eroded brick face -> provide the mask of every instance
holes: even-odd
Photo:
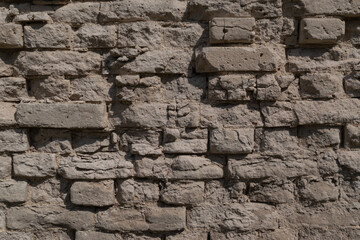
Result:
[[[85,0],[6,0],[0,2],[0,240],[251,240],[360,239],[360,99],[360,0]]]

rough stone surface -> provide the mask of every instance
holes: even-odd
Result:
[[[0,240],[268,240],[285,240],[360,239],[360,99],[360,0],[87,0],[0,0]]]

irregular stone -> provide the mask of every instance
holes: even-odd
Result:
[[[4,23],[6,24],[1,24],[0,29],[0,48],[22,48],[23,46],[23,32],[22,25],[18,24],[8,23]]]
[[[34,177],[37,178],[48,177],[55,176],[56,172],[56,158],[55,154],[39,153],[24,153],[26,154],[14,155],[13,158],[13,165],[15,177],[16,176],[32,178]]]
[[[261,112],[264,117],[264,123],[266,127],[291,127],[296,125],[297,123],[297,119],[294,111],[293,110],[293,104],[289,102],[282,102],[276,101],[278,102],[269,102],[271,103],[261,102],[260,104]]]
[[[187,3],[183,1],[175,0],[168,1],[164,2],[152,1],[144,3],[143,1],[139,0],[125,0],[118,2],[120,1],[107,2],[101,5],[100,13],[99,17],[101,21],[106,22],[113,22],[115,21],[126,22],[142,20],[167,21],[178,21],[182,20],[185,12]]]
[[[136,209],[126,208],[113,207],[107,210],[98,212],[97,215],[97,220],[96,227],[101,229],[113,231],[145,231],[149,229],[149,224],[145,220],[145,215],[141,211]]]
[[[54,230],[46,229],[48,230],[38,231],[34,232],[34,240],[71,240],[71,234],[69,230]]]
[[[339,189],[334,186],[333,184],[326,182],[321,181],[315,182],[309,182],[304,179],[303,181],[300,181],[299,185],[298,183],[300,197],[305,200],[311,201],[314,202],[319,202],[336,201],[339,197]]]
[[[197,205],[203,202],[204,202],[204,182],[174,182],[176,183],[171,183],[167,184],[165,189],[161,191],[161,201],[162,201],[167,204],[182,205]]]
[[[132,22],[130,23],[122,23],[118,25],[118,37],[117,46],[120,47],[136,47],[134,46],[140,47],[159,48],[163,43],[163,31],[162,27],[158,23],[152,22]]]
[[[40,78],[32,79],[30,82],[30,95],[36,98],[37,99],[42,99],[51,100],[57,102],[63,101],[67,101],[69,98],[70,85],[70,81],[62,77],[54,77],[50,76],[45,78],[46,79]]]
[[[273,101],[278,99],[281,94],[281,89],[277,81],[276,80],[274,75],[264,75],[257,79],[257,95],[256,99],[261,101],[262,100]]]
[[[19,101],[23,98],[27,96],[26,84],[26,80],[24,78],[18,77],[4,77],[6,78],[1,78],[0,85],[0,100],[3,101]]]
[[[8,130],[4,130],[0,131],[0,152],[22,152],[28,150],[29,146],[26,130],[24,129],[6,129]]]
[[[344,77],[344,87],[346,94],[350,96],[351,97],[360,97],[360,74],[359,72],[355,72]]]
[[[67,179],[104,179],[127,178],[133,176],[133,166],[131,162],[126,160],[120,153],[97,153],[93,155],[79,155],[76,157],[63,157],[60,162],[58,171],[60,175]]]
[[[206,139],[179,139],[174,142],[169,142],[164,144],[163,152],[166,153],[175,154],[191,154],[206,153],[207,151],[207,144],[208,140]]]
[[[13,21],[16,23],[39,23],[37,22],[44,23],[52,23],[52,18],[45,12],[32,12],[28,13],[24,13],[16,16],[15,17]]]
[[[109,133],[105,132],[80,132],[72,135],[72,140],[73,144],[72,145],[75,151],[79,153],[93,153],[101,151],[114,151],[116,148],[112,142],[111,144]]]
[[[81,26],[76,32],[74,39],[74,47],[79,48],[111,48],[116,46],[116,26],[109,25],[107,26],[103,26],[95,24],[90,23],[86,23]]]
[[[12,166],[12,158],[10,157],[4,156],[0,156],[0,179],[3,179],[11,176]],[[1,226],[0,228],[1,230]]]
[[[52,75],[50,74],[59,75],[85,75],[91,72],[99,72],[101,63],[101,55],[91,52],[82,53],[70,51],[52,51],[54,52],[46,51],[35,51],[33,52],[20,52],[19,56],[15,62],[15,65],[19,70],[22,74],[30,76],[33,75]]]
[[[133,154],[142,156],[149,155],[162,155],[162,148],[158,146],[160,146],[160,132],[149,130],[148,131],[144,130],[141,131],[137,130],[127,130],[119,133],[120,139],[119,138],[120,148],[124,151],[129,151]]]
[[[219,43],[252,43],[254,40],[255,34],[254,30],[255,26],[255,18],[213,18],[210,22],[210,43],[214,44]]]
[[[295,128],[286,129],[280,128],[272,128],[268,129],[266,128],[265,130],[264,128],[260,134],[261,129],[256,135],[258,141],[259,139],[260,141],[260,147],[261,151],[279,152],[286,151],[294,151],[298,150],[298,146],[297,129]]]
[[[352,239],[356,239],[360,237],[360,233],[356,228],[348,227],[350,228],[332,227],[329,230],[327,226],[320,227],[318,226],[310,227],[312,226],[308,227],[305,227],[300,229],[297,235],[302,239],[309,239],[324,238],[329,239],[333,238],[338,239],[345,238]]]
[[[126,73],[145,73],[168,74],[185,74],[189,73],[192,66],[191,62],[192,58],[192,51],[180,49],[169,49],[163,50],[157,50],[149,51],[139,56],[133,61],[126,64],[120,68],[120,71]]]
[[[139,103],[135,104],[129,105],[120,104],[116,104],[112,105],[111,110],[112,114],[110,116],[110,120],[112,124],[116,127],[138,127],[153,128],[162,127],[166,125],[167,121],[167,104],[157,103]]]
[[[210,131],[210,153],[227,154],[241,154],[250,153],[253,151],[254,141],[254,129],[248,128],[241,129],[216,129]]]
[[[205,47],[197,54],[196,61],[196,71],[200,73],[213,72],[220,72],[231,71],[235,72],[248,71],[259,71],[272,72],[276,71],[282,65],[282,61],[279,53],[275,53],[273,49],[260,47],[259,48],[241,47]],[[240,58],[237,56],[243,56]]]
[[[246,156],[234,158],[230,158],[229,160],[227,169],[231,178],[234,178],[247,181],[252,180],[256,180],[270,178],[277,178],[282,179],[299,177],[304,176],[318,175],[318,171],[316,162],[311,159],[307,154],[302,155],[298,154],[287,155],[287,154],[276,156],[263,156],[256,154]]]
[[[18,105],[15,117],[19,125],[25,127],[38,127],[61,128],[105,128],[107,124],[105,116],[106,108],[105,104],[60,104],[32,103],[22,103]]]
[[[0,56],[0,77],[8,77],[13,75],[13,68],[12,66],[5,63],[1,58]]]
[[[95,216],[93,212],[87,211],[83,211],[69,210],[61,207],[53,206],[51,208],[42,206],[36,207],[31,207],[26,206],[22,207],[13,207],[7,210],[7,228],[14,230],[37,229],[49,228],[54,227],[62,227],[77,230],[85,230],[93,228],[95,224]]]
[[[294,108],[296,114],[300,125],[323,124],[332,124],[345,123],[354,121],[359,120],[359,111],[360,101],[357,99],[338,99],[340,100],[326,101],[299,101],[295,103]]]
[[[164,208],[156,207],[152,207],[145,210],[145,218],[149,225],[149,230],[157,232],[160,231],[176,231],[183,230],[186,226],[186,207],[168,207]]]
[[[27,183],[23,181],[7,180],[3,180],[1,181],[0,182],[0,202],[13,203],[22,203],[27,201],[28,193],[28,185]]]
[[[85,77],[77,78],[71,80],[70,91],[70,99],[78,101],[112,101],[113,91],[112,83],[108,81],[100,75],[89,75]]]
[[[160,158],[155,160],[144,158],[140,160],[135,161],[136,176],[140,178],[167,179],[199,180],[206,179],[215,179],[222,178],[224,175],[223,168],[221,164],[214,162],[209,159],[201,157],[193,156],[179,156],[174,159]]]
[[[24,26],[24,42],[26,48],[37,48],[58,49],[69,49],[71,46],[72,34],[72,30],[70,26],[66,24],[60,23],[56,23],[52,24],[35,24]]]
[[[356,174],[360,172],[360,168],[359,161],[360,161],[359,156],[360,151],[342,151],[338,153],[338,161],[340,165],[342,168],[354,173],[356,173]]]
[[[163,91],[164,99],[167,100],[195,100],[199,101],[204,98],[206,86],[206,78],[202,76],[196,76],[189,78],[185,77],[181,77],[175,76],[177,77],[172,77],[166,78]]]
[[[124,180],[117,180],[117,191],[116,196],[118,200],[121,204],[132,205],[145,204],[151,202],[157,202],[159,198],[159,186],[154,183],[146,181],[142,181],[131,179]]]
[[[360,28],[359,30],[360,25],[360,21],[356,20],[352,21],[352,20],[345,22],[345,40],[347,40],[351,42],[351,43],[355,45],[359,45],[360,43]]]
[[[259,127],[263,126],[262,120],[260,114],[259,107],[257,104],[250,103],[246,104],[231,105],[221,106],[201,105],[201,114],[200,125],[203,127],[210,127],[214,128],[223,127],[237,128],[250,127],[250,128],[255,126]]]
[[[4,102],[0,102],[0,126],[2,127],[7,126],[11,126],[16,124],[15,115],[17,107],[17,104],[10,103]]]
[[[295,187],[289,182],[287,182],[283,184],[275,183],[264,184],[260,183],[261,184],[255,183],[250,183],[249,197],[252,202],[260,202],[265,203],[276,204],[291,203],[295,201],[294,193]]]
[[[216,230],[221,228],[227,231],[240,231],[273,230],[278,228],[279,215],[274,207],[265,204],[255,203],[247,203],[243,204],[237,203],[233,203],[229,205],[205,205],[193,208],[189,211],[188,218],[188,226],[192,228],[198,228]]]
[[[53,15],[52,17],[55,22],[62,22],[71,24],[77,26],[86,23],[93,23],[97,21],[97,17],[99,13],[100,5],[100,3],[96,2],[77,2],[75,3],[71,3],[57,9]]]
[[[113,205],[115,203],[114,180],[106,180],[99,182],[77,182],[73,183],[70,189],[70,195],[72,203],[77,205],[92,206],[100,207],[109,206]]]
[[[61,206],[65,207],[65,202],[68,203],[68,191],[70,187],[69,183],[66,181],[54,178],[50,178],[45,180],[43,179],[37,181],[31,185],[30,184],[31,201],[36,204],[43,204],[43,205],[47,204]]]
[[[319,73],[315,74],[309,74],[300,77],[300,91],[302,98],[324,99],[329,98],[338,98],[343,96],[343,76],[338,74],[323,73]]]
[[[208,96],[207,96],[210,101],[214,100],[216,101],[220,100],[221,101],[243,101],[252,100],[254,93],[256,89],[256,81],[255,76],[247,74],[243,74],[241,75],[225,75],[213,76],[209,77],[208,90]]]
[[[208,34],[205,30],[206,26],[196,23],[174,23],[164,29],[164,43],[166,47],[193,47],[206,44],[208,38]]]
[[[360,147],[360,129],[358,125],[352,124],[347,124],[345,128],[345,132],[344,143],[345,147],[352,148],[356,148]]]
[[[171,122],[175,122],[177,126],[182,127],[194,128],[200,126],[200,104],[196,102],[184,102],[176,104],[176,116],[173,110],[174,110],[170,104],[169,109],[169,121]],[[175,119],[171,116],[175,116],[177,117]]]
[[[278,18],[274,18],[270,19],[257,19],[255,22],[254,30],[255,40],[256,43],[269,43],[267,42],[276,43],[280,43],[282,42],[282,38],[287,38],[288,34],[292,34],[294,32],[287,32],[287,29],[282,29],[284,23],[284,19]],[[297,43],[297,39],[295,39],[295,43]],[[287,26],[285,27],[290,27],[291,30],[291,26]]]
[[[340,40],[344,36],[345,32],[345,22],[335,18],[306,18],[301,20],[300,27],[300,35],[299,42],[302,44],[333,44]]]
[[[31,135],[30,133],[31,138],[31,142],[34,147],[39,151],[43,152],[56,153],[69,153],[72,151],[71,138],[71,134],[69,130],[48,129],[41,128],[39,129],[32,130]]]
[[[207,232],[199,231],[192,231],[188,230],[187,232],[186,230],[179,233],[172,235],[168,235],[167,238],[169,240],[181,240],[185,239],[190,240],[207,240],[208,238],[208,234]]]
[[[302,127],[298,128],[298,132],[299,142],[302,146],[308,148],[313,147],[317,149],[323,147],[339,147],[339,146],[341,142],[341,133],[339,128],[322,127],[318,127],[314,126],[316,127]]]

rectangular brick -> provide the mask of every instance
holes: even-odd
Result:
[[[0,156],[0,179],[3,179],[11,176],[12,168],[12,158],[7,156]],[[1,230],[1,226],[0,228]]]
[[[23,32],[22,25],[20,24],[6,23],[0,25],[0,48],[22,48],[23,46]]]
[[[210,22],[210,43],[214,44],[219,43],[252,43],[254,40],[255,34],[254,30],[255,26],[255,18],[213,18]]]
[[[116,46],[116,38],[117,40],[116,31],[116,26],[108,25],[110,26],[103,26],[95,24],[89,23],[87,24],[83,24],[76,32],[74,39],[74,47],[79,48],[89,49],[94,48],[111,48]]]
[[[149,230],[157,232],[162,231],[176,231],[183,230],[186,226],[186,207],[168,207],[164,208],[156,207],[152,207],[145,210],[145,218],[149,225]]]
[[[26,87],[26,81],[24,78],[20,77],[7,77],[3,78],[0,78],[0,100],[3,101],[20,101],[22,98],[26,98],[28,95]]]
[[[99,13],[100,3],[98,2],[77,2],[75,3],[71,3],[57,9],[52,16],[53,20],[56,22],[61,22],[68,23],[75,26],[78,26],[85,23],[94,23],[97,21],[97,17]]]
[[[340,97],[344,95],[343,84],[343,77],[341,74],[329,73],[317,73],[315,74],[308,74],[300,77],[300,93],[303,98],[318,99],[322,99]]]
[[[220,72],[231,71],[235,72],[248,71],[259,71],[272,72],[277,71],[282,64],[282,59],[281,54],[284,58],[284,53],[281,53],[282,51],[277,50],[277,52],[269,48],[259,47],[260,48],[244,47],[205,47],[197,54],[196,61],[196,71],[200,73],[213,72]]]
[[[5,102],[0,102],[0,125],[1,127],[6,126],[11,126],[16,124],[15,116],[17,105],[17,104]]]
[[[29,146],[26,130],[24,129],[8,129],[6,130],[1,130],[0,133],[0,152],[22,152],[28,150]]]
[[[345,22],[335,18],[306,18],[301,20],[300,27],[300,37],[299,42],[303,44],[333,44],[337,42],[344,36],[345,32]]]
[[[56,104],[36,103],[21,103],[18,107],[16,114],[17,123],[21,126],[26,127],[70,128],[70,129],[77,128],[106,128],[106,106],[103,104],[65,104],[60,103]]]
[[[356,17],[360,17],[360,10],[359,6],[360,4],[359,0],[350,1],[348,0],[319,0],[315,1],[311,0],[300,0],[297,5],[299,14],[312,16],[315,15],[324,15],[337,16]]]
[[[55,176],[56,172],[56,159],[55,154],[39,153],[27,153],[19,155],[13,155],[13,164],[14,172],[15,176],[21,177],[36,178],[48,177]]]
[[[235,129],[229,129],[217,129],[211,130],[210,135],[210,153],[227,154],[241,154],[250,153],[253,151],[254,143],[254,129],[249,128]]]
[[[22,203],[27,201],[28,191],[28,185],[27,183],[23,181],[7,180],[2,180],[4,181],[0,181],[0,202],[13,203]]]
[[[345,128],[345,132],[344,143],[345,147],[352,148],[360,148],[360,129],[359,125],[355,124],[347,124]]]

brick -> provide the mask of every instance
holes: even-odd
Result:
[[[345,22],[339,19],[325,18],[307,18],[301,20],[300,27],[300,35],[299,42],[303,44],[333,44],[337,42],[344,36],[345,32]]]
[[[5,240],[21,239],[22,240],[32,240],[32,236],[28,233],[24,232],[18,232],[6,231],[2,231],[4,232],[0,232],[0,239]]]
[[[339,128],[329,127],[305,126],[307,127],[300,127],[298,130],[299,143],[304,147],[308,148],[315,147],[313,148],[330,147],[339,147],[339,146],[341,142],[341,133]]]
[[[315,74],[308,74],[300,77],[300,91],[302,98],[321,99],[341,97],[344,93],[342,79],[343,81],[343,76],[339,74],[321,73]]]
[[[257,79],[257,94],[256,99],[259,100],[274,101],[278,99],[280,97],[281,93],[281,89],[277,81],[276,80],[274,75],[263,75]]]
[[[300,9],[299,13],[302,14],[311,16],[316,15],[321,15],[340,16],[353,17],[357,17],[360,15],[359,2],[357,1],[353,1],[341,0],[333,1],[321,0],[316,2],[309,0],[302,0],[298,2],[298,7],[299,5]]]
[[[163,28],[158,23],[152,22],[134,22],[130,23],[120,23],[118,26],[118,38],[117,47],[134,47],[136,46],[141,47],[158,48],[162,45],[163,41]]]
[[[93,206],[99,207],[110,206],[115,203],[114,180],[107,180],[99,182],[76,182],[71,185],[70,192],[71,202],[76,205]]]
[[[113,84],[103,77],[99,75],[89,75],[85,77],[76,78],[71,80],[70,89],[70,99],[74,101],[76,100],[85,101],[111,101],[114,94]]]
[[[8,130],[4,130],[0,131],[0,151],[3,152],[22,152],[28,150],[29,146],[26,130],[22,129],[6,129]]]
[[[13,155],[13,164],[14,172],[15,176],[31,178],[39,178],[55,176],[56,174],[56,159],[55,154],[39,153],[27,153],[19,155]]]
[[[0,48],[22,48],[23,46],[23,32],[22,25],[18,24],[8,23],[4,23],[6,24],[1,24],[0,29]]]
[[[22,203],[27,201],[28,191],[28,185],[27,183],[23,181],[7,180],[3,180],[1,181],[0,182],[0,202],[13,203]]]
[[[100,239],[105,240],[114,240],[121,239],[121,237],[119,234],[109,233],[100,232],[92,231],[77,231],[75,235],[75,239],[78,240],[96,240]]]
[[[0,125],[1,127],[8,126],[12,126],[16,124],[15,115],[17,107],[17,104],[10,103],[4,102],[0,102]]]
[[[11,176],[12,168],[12,158],[10,157],[4,156],[0,156],[0,179],[2,179],[7,178]],[[0,228],[1,230],[1,226]]]
[[[105,179],[126,178],[130,177],[134,175],[133,168],[133,164],[129,161],[125,160],[125,157],[119,153],[97,153],[93,155],[81,155],[70,157],[64,157],[60,160],[58,172],[61,176],[67,179]]]
[[[159,188],[158,184],[151,182],[153,181],[148,181],[129,179],[123,180],[117,180],[117,191],[116,196],[119,203],[126,205],[135,205],[144,204],[152,202],[157,202],[159,199]]]
[[[50,23],[52,22],[52,18],[45,12],[29,12],[31,13],[26,13],[20,14],[16,16],[15,17],[13,21],[16,23]]]
[[[77,48],[111,48],[116,46],[116,26],[108,25],[110,26],[103,26],[91,23],[87,23],[82,25],[76,32],[74,39],[74,46]]]
[[[101,5],[100,13],[99,17],[102,22],[112,22],[116,21],[121,22],[126,22],[142,20],[167,21],[180,21],[184,16],[186,9],[186,2],[177,0],[173,0],[164,2],[153,1],[149,1],[145,3],[140,0],[126,0],[118,2],[120,1],[107,2]]]
[[[282,102],[279,101],[275,102],[260,102],[261,112],[264,117],[264,123],[266,127],[287,127],[296,126],[297,122],[297,119],[295,113],[293,109],[293,104],[289,102]]]
[[[298,118],[300,125],[323,124],[337,124],[350,122],[355,121],[359,119],[359,110],[360,102],[356,99],[339,99],[341,100],[325,101],[319,101],[315,102],[311,101],[299,101],[295,103],[294,108],[296,114]]]
[[[163,148],[164,153],[175,154],[193,154],[206,153],[207,151],[207,139],[180,139],[173,142],[169,142],[164,144],[164,150]]]
[[[210,22],[210,43],[214,44],[219,43],[252,43],[254,40],[255,34],[254,30],[255,26],[255,18],[213,18]]]
[[[70,81],[66,79],[63,77],[56,77],[48,76],[50,77],[42,78],[36,78],[29,81],[30,88],[29,95],[34,97],[37,99],[51,100],[56,102],[67,101],[69,98],[70,85]]]
[[[116,150],[116,146],[113,145],[116,143],[109,143],[111,142],[110,138],[110,134],[107,132],[77,132],[79,133],[74,133],[72,136],[72,146],[74,150],[78,153],[94,153],[100,151],[112,151]]]
[[[256,134],[256,137],[259,142],[260,140],[260,150],[263,151],[278,152],[285,151],[289,152],[298,150],[298,146],[297,129],[295,128],[286,129],[284,128],[266,128],[261,131],[260,129]]]
[[[295,198],[294,193],[294,189],[295,187],[290,182],[286,182],[283,184],[272,183],[268,184],[254,183],[250,183],[249,193],[249,197],[252,202],[259,202],[273,204],[291,203],[294,202]]]
[[[105,104],[54,104],[32,103],[20,103],[16,113],[16,120],[20,126],[29,127],[38,127],[61,128],[106,128],[105,108]]]
[[[70,26],[66,24],[58,23],[52,24],[35,24],[27,26],[24,26],[24,40],[26,48],[37,48],[58,49],[68,49],[71,47],[72,35],[72,30]]]
[[[345,128],[345,134],[344,141],[344,145],[349,148],[356,148],[360,147],[360,129],[358,125],[356,124],[347,124]]]
[[[359,161],[360,161],[359,156],[360,151],[340,151],[338,154],[338,161],[341,167],[346,169],[352,173],[358,174],[360,172],[360,168]]]
[[[71,24],[77,26],[86,23],[94,23],[96,22],[100,7],[100,3],[94,2],[78,2],[76,3],[71,3],[57,9],[54,13],[52,17],[55,22],[62,22]]]
[[[42,128],[38,129],[32,130],[30,134],[31,138],[31,142],[32,144],[36,149],[37,150],[41,152],[56,153],[70,153],[72,150],[71,139],[71,135],[70,131],[61,129],[47,129]]]
[[[168,207],[164,208],[156,207],[152,207],[145,210],[145,218],[149,225],[149,230],[157,232],[160,231],[176,231],[183,230],[186,225],[186,207]]]
[[[164,203],[168,204],[181,205],[197,205],[203,202],[204,202],[204,182],[194,182],[184,183],[178,182],[180,183],[175,183],[170,184],[172,183],[167,184],[165,189],[161,192],[161,199]]]
[[[213,72],[218,72],[231,71],[235,72],[250,71],[259,71],[272,72],[277,71],[282,61],[280,56],[271,49],[259,47],[260,48],[240,47],[205,47],[197,54],[196,61],[196,71],[200,73]],[[237,56],[243,56],[240,58]]]
[[[210,131],[210,153],[227,154],[241,154],[250,153],[253,151],[254,141],[254,129],[248,128],[241,129],[216,129]]]
[[[345,76],[344,81],[344,87],[346,94],[350,96],[351,97],[360,97],[360,74],[359,72],[355,72]]]
[[[118,104],[114,104],[111,108],[112,113],[110,116],[110,120],[112,124],[116,127],[140,127],[151,128],[162,127],[166,125],[167,121],[167,104],[159,103],[144,103],[140,104],[140,103],[130,105]]]
[[[43,51],[39,52],[35,51],[36,52],[20,52],[19,56],[15,62],[15,66],[17,66],[22,74],[30,76],[47,75],[84,75],[91,72],[99,72],[102,59],[100,55],[92,52],[87,52],[83,53],[68,51],[57,51],[53,52],[47,51]]]
[[[164,43],[166,47],[193,47],[202,45],[206,44],[208,37],[207,29],[204,25],[196,23],[176,23],[164,28]]]

